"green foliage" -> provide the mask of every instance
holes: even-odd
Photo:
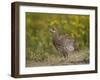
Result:
[[[49,27],[56,27],[58,31],[62,34],[68,34],[73,38],[75,39],[77,47],[76,45],[76,47],[80,49],[88,48],[89,46],[89,16],[87,15],[78,15],[62,14],[56,14],[38,13],[34,13],[26,12],[26,60],[33,60],[38,62],[39,61],[46,61],[48,57],[48,53],[50,55],[55,55],[55,57],[58,53],[54,47],[52,43],[52,35],[49,33],[48,28]]]

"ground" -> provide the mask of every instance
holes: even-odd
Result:
[[[31,60],[26,62],[26,67],[30,67],[43,66],[52,66],[65,65],[74,65],[78,64],[76,65],[83,64],[89,64],[89,50],[87,49],[83,49],[85,50],[76,51],[68,55],[68,58],[64,58],[64,57],[60,55],[55,55],[57,56],[53,55],[48,55],[48,58],[46,60],[42,61],[37,61]]]

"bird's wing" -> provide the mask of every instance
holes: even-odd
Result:
[[[70,39],[66,39],[65,41],[65,45],[64,43],[66,49],[70,52],[74,51],[74,40]]]

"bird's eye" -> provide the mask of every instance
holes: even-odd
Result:
[[[51,29],[54,30],[54,28]]]

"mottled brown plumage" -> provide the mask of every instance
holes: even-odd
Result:
[[[66,35],[63,35],[59,34],[59,33],[56,28],[49,28],[49,30],[52,34],[53,45],[54,45],[57,50],[58,51],[60,51],[58,52],[64,56],[62,57],[66,57],[67,56],[68,58],[68,54],[73,52],[74,50],[74,38],[73,40],[70,36]]]

